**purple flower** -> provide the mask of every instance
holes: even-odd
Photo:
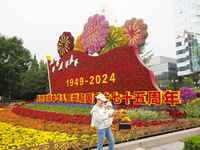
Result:
[[[195,92],[194,92],[192,88],[186,87],[182,87],[181,89],[180,87],[181,98],[183,103],[186,103],[190,101],[191,100],[195,99],[197,96]]]
[[[89,17],[88,22],[85,24],[83,33],[82,34],[82,44],[84,48],[85,49],[90,53],[98,52],[105,46],[109,30],[109,26],[108,22],[103,15],[96,14],[96,15]]]

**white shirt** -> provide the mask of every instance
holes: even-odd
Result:
[[[110,121],[109,112],[107,111],[106,110],[104,107],[99,107],[96,105],[95,104],[91,111],[90,114],[91,112],[92,117],[91,122],[91,126],[96,128],[99,129],[103,129],[107,128],[111,126]]]

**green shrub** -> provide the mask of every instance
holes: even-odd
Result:
[[[193,137],[186,138],[186,140],[184,142],[184,150],[200,150],[200,136],[191,136]]]
[[[189,118],[198,118],[200,115],[200,99],[195,99],[197,100],[193,100],[192,102],[185,104],[183,104],[180,108],[181,111],[185,111],[186,113],[186,117]]]
[[[131,120],[133,119],[146,120],[151,120],[160,119],[164,119],[169,118],[169,115],[164,111],[153,111],[140,109],[136,109],[134,110],[130,110],[128,111],[128,115]]]

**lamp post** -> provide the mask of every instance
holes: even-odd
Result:
[[[198,80],[197,83],[197,87],[200,88],[200,80]]]
[[[196,89],[197,85],[197,81],[192,82],[194,83],[194,86]]]
[[[173,83],[174,89],[175,91],[177,88],[178,79],[172,79],[171,82]]]

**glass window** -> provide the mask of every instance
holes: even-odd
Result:
[[[178,47],[182,45],[182,43],[180,42],[176,42],[176,47]]]
[[[187,50],[184,49],[176,51],[177,56],[178,54],[182,54],[186,52],[186,51]]]

